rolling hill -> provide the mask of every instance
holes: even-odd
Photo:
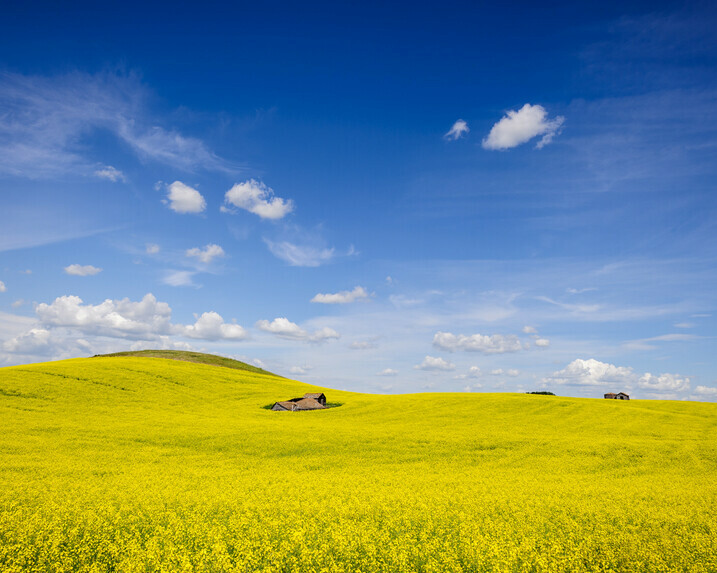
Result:
[[[515,394],[459,394],[367,395],[314,387],[220,357],[153,351],[0,368],[0,571],[715,571],[717,560],[717,404],[649,401],[624,402]],[[263,406],[318,389],[342,407],[313,412],[271,412]]]

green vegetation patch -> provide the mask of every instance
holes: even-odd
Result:
[[[143,350],[141,351],[132,351],[120,352],[102,355],[97,355],[93,358],[120,357],[150,357],[184,361],[223,367],[276,376],[270,372],[252,365],[233,359],[216,355],[195,352],[171,350]]]

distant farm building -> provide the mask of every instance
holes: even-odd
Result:
[[[629,395],[623,392],[618,392],[620,393],[608,393],[604,394],[604,398],[607,399],[628,400],[630,399]]]
[[[305,411],[322,409],[326,409],[326,396],[322,393],[307,393],[301,398],[295,398],[290,400],[277,402],[272,405],[271,410],[276,411]]]

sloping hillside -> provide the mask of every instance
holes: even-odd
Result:
[[[623,402],[512,394],[428,394],[380,396],[321,389],[266,373],[175,359],[120,355],[0,368],[0,571],[151,571],[160,570],[233,571],[474,571],[717,570],[717,406],[712,404],[642,401]],[[266,404],[319,389],[343,407],[313,412],[273,412],[263,408]]]

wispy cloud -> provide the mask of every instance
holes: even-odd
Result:
[[[352,291],[341,291],[337,293],[317,293],[310,301],[314,303],[333,304],[346,304],[358,301],[369,299],[369,293],[363,286],[356,286]]]
[[[452,126],[450,130],[442,137],[447,140],[454,141],[462,137],[467,134],[470,130],[466,122],[462,119],[458,119]]]
[[[335,248],[318,247],[313,245],[297,244],[287,241],[273,241],[268,239],[264,239],[271,253],[278,258],[286,262],[291,266],[306,267],[317,267],[329,262],[335,257]]]
[[[73,264],[63,268],[65,273],[69,275],[80,276],[90,276],[95,275],[101,272],[103,268],[99,268],[92,265],[87,265]]]
[[[238,167],[217,156],[201,140],[185,135],[174,129],[159,126],[160,121],[149,107],[150,92],[134,74],[103,73],[95,74],[73,73],[51,77],[23,75],[5,72],[0,74],[0,108],[4,110],[0,117],[0,173],[31,178],[45,178],[68,174],[101,177],[117,181],[123,178],[121,171],[111,166],[97,167],[97,161],[90,158],[83,143],[97,131],[107,132],[126,145],[141,159],[155,161],[188,171],[199,169],[236,173]]]

